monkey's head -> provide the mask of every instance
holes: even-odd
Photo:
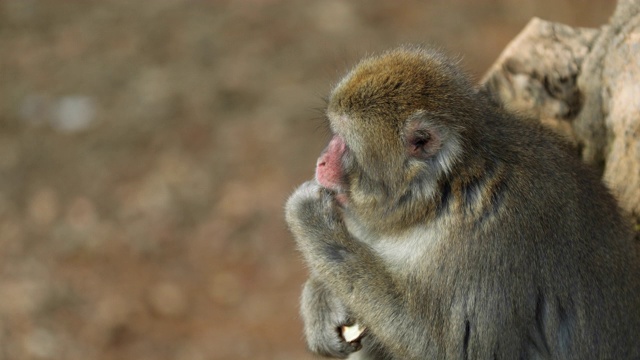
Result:
[[[407,225],[424,217],[426,206],[436,194],[440,180],[448,175],[464,155],[465,137],[474,127],[467,119],[476,118],[476,96],[470,82],[452,62],[439,53],[423,49],[401,48],[362,61],[340,81],[330,94],[327,111],[333,138],[317,162],[316,179],[323,186],[334,191],[339,202],[347,209],[354,212],[362,219],[381,224],[382,229]],[[413,212],[415,217],[405,215]]]

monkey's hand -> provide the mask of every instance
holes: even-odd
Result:
[[[367,338],[373,338],[387,349],[398,354],[400,358],[414,359],[424,358],[425,350],[416,344],[425,343],[418,338],[424,336],[424,325],[419,318],[405,306],[407,302],[403,300],[403,295],[384,263],[371,247],[353,237],[347,230],[341,209],[330,191],[320,186],[314,181],[308,181],[300,186],[287,201],[285,212],[288,225],[296,240],[299,249],[309,266],[312,278],[320,282],[327,292],[336,298],[362,326],[367,328]],[[349,343],[341,343],[343,339],[336,326],[349,325],[339,323],[350,317],[340,318],[340,312],[335,310],[310,312],[305,317],[308,341],[312,350],[327,349],[329,343],[335,349],[342,349]],[[330,304],[328,300],[321,301],[315,300],[315,304]],[[322,349],[319,344],[325,344]]]
[[[323,356],[339,358],[345,358],[350,354],[361,349],[361,344],[359,340],[348,342],[342,337],[341,330],[343,326],[349,326],[354,324],[348,310],[340,300],[332,294],[317,279],[311,278],[306,283],[303,290],[301,300],[301,312],[304,322],[304,327],[307,344],[310,350],[315,353]]]
[[[356,243],[348,232],[344,223],[341,211],[331,191],[322,187],[315,181],[308,181],[301,185],[288,200],[286,206],[286,220],[299,248],[311,270],[312,274],[316,274],[322,267],[329,266],[333,263],[341,263],[357,252],[357,248],[363,244]]]

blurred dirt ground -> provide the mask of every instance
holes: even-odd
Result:
[[[360,56],[405,43],[434,43],[460,59],[477,79],[532,16],[583,26],[596,26],[605,22],[615,5],[613,1],[380,1],[142,1],[0,0],[0,359],[165,359],[188,360],[225,359],[307,359],[296,304],[306,272],[283,223],[282,206],[288,194],[300,183],[312,176],[315,159],[328,137],[320,109],[329,87]]]

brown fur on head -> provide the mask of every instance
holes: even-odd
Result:
[[[464,155],[462,144],[470,144],[465,138],[474,132],[474,125],[466,119],[478,118],[479,109],[473,87],[467,77],[442,54],[429,50],[405,47],[363,60],[337,85],[330,95],[327,113],[333,132],[345,140],[347,151],[343,158],[342,180],[349,202],[349,210],[357,212],[361,219],[369,218],[377,224],[384,225],[386,219],[397,228],[401,224],[409,225],[416,220],[406,216],[406,207],[428,208],[439,182]],[[410,203],[404,203],[403,199],[415,199],[417,194],[422,201],[418,203],[414,200]],[[394,213],[402,214],[403,221],[394,217]],[[412,183],[418,178],[422,179],[420,186]],[[393,211],[398,207],[403,207],[402,211]],[[424,184],[425,177],[430,183]]]

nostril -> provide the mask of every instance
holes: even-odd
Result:
[[[322,162],[318,162],[317,166],[319,167],[324,166],[326,166],[326,162],[324,161],[320,161]]]

